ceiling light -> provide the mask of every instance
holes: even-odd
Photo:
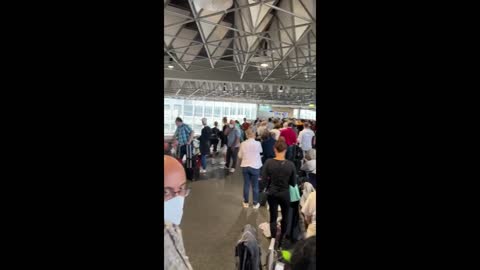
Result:
[[[262,62],[261,67],[267,67],[270,66],[266,63],[263,63]]]
[[[309,107],[315,107],[315,105],[313,104],[309,104]]]
[[[170,69],[173,69],[175,67],[172,65],[168,65],[169,70]]]

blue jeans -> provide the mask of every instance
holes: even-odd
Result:
[[[205,170],[207,165],[207,154],[202,154],[201,157],[201,164],[203,169]]]
[[[249,195],[250,185],[252,185],[253,193],[253,203],[254,205],[258,203],[259,201],[259,183],[260,169],[256,169],[249,167],[243,167],[242,170],[244,178],[244,203],[248,203],[249,199]]]

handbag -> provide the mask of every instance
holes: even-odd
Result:
[[[290,198],[290,202],[295,202],[299,201],[301,197],[300,196],[299,188],[297,183],[294,187],[290,186],[289,187]]]

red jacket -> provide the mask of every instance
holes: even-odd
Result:
[[[286,143],[288,146],[295,145],[297,141],[297,136],[295,132],[292,128],[288,127],[288,128],[281,130],[280,135],[281,136],[285,138]]]

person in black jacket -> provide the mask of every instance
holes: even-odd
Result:
[[[227,142],[227,134],[229,130],[227,117],[223,117],[222,121],[223,125],[220,139],[221,139],[221,146],[220,150],[222,151],[223,154],[223,150],[226,148]],[[225,165],[226,163],[226,151],[222,156],[223,161],[220,162],[220,165]]]
[[[275,137],[275,133],[269,132],[267,132],[263,134],[261,143],[263,152],[262,159],[262,164],[265,164],[266,160],[270,159],[275,157],[274,146],[276,142],[277,141],[273,138]]]
[[[269,182],[267,190],[268,196],[267,202],[268,201],[270,216],[270,226],[271,236],[275,238],[277,233],[277,226],[278,206],[280,205],[282,214],[281,227],[281,232],[277,247],[280,248],[284,237],[287,231],[290,203],[290,197],[289,186],[295,186],[296,182],[296,174],[295,165],[290,161],[285,159],[287,147],[284,137],[280,137],[274,146],[275,158],[269,159],[265,162],[262,171],[262,178]]]
[[[206,173],[207,159],[207,155],[211,154],[210,153],[210,140],[212,132],[211,128],[207,125],[207,120],[206,118],[202,118],[202,124],[204,127],[202,128],[201,135],[199,138],[200,144],[201,161],[202,165],[202,169],[200,169],[200,173]]]
[[[221,132],[220,131],[218,128],[218,123],[216,120],[214,123],[214,128],[212,128],[212,135],[210,141],[213,146],[213,152],[215,156],[217,152],[217,148],[219,141],[220,136],[219,136]]]

